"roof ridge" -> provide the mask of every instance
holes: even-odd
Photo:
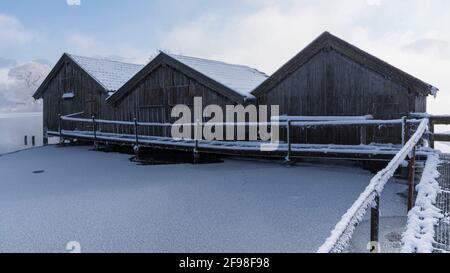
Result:
[[[267,74],[253,67],[246,65],[230,63],[223,61],[198,57],[189,56],[185,55],[178,54],[166,53],[167,55],[172,56],[189,58],[203,61],[207,61],[217,63],[226,65],[239,67],[246,68],[253,70],[257,72],[266,76],[268,76]]]
[[[140,66],[145,66],[145,64],[141,64],[129,62],[125,62],[116,60],[109,59],[106,57],[93,57],[78,55],[77,54],[65,53],[70,57],[75,57],[88,59],[92,60],[96,60],[112,62],[122,64]]]

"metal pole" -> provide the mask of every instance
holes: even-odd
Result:
[[[64,142],[62,131],[63,131],[62,124],[62,115],[60,114],[58,115],[59,119],[59,130],[60,144],[63,144]]]
[[[406,117],[402,117],[402,145],[403,147],[406,143],[406,132],[407,124],[406,122],[407,118]]]
[[[370,250],[371,253],[379,253],[379,248],[378,250],[379,242],[379,215],[380,201],[380,197],[378,193],[377,193],[374,201],[375,203],[374,207],[371,208],[371,221],[370,238],[372,250],[371,248]]]
[[[139,125],[137,119],[138,118],[134,118],[134,123],[135,141],[134,152],[137,159],[139,159],[140,148],[139,145]]]
[[[92,116],[93,130],[94,140],[96,143],[97,139],[97,126],[95,118],[95,116]]]
[[[291,152],[292,148],[291,137],[291,120],[288,120],[287,123],[287,134],[288,150],[286,160],[288,162],[292,161],[291,160]]]
[[[47,146],[49,142],[48,141],[48,130],[45,126],[44,128],[43,133],[43,146]]]
[[[367,143],[367,127],[363,125],[360,128],[360,144],[362,145],[366,145]]]
[[[430,148],[434,149],[435,147],[435,138],[434,140],[435,127],[434,122],[431,118],[430,122],[430,126],[429,130],[431,134],[430,137]]]
[[[32,146],[35,147],[36,146],[35,137],[36,136],[32,136]]]
[[[408,212],[414,207],[414,203],[415,185],[415,161],[416,147],[414,146],[413,150],[410,156],[408,167]]]
[[[199,159],[198,146],[199,148],[199,136],[198,132],[200,124],[199,120],[197,118],[195,127],[194,129],[195,133],[194,137],[195,141],[194,154],[194,163],[197,163]]]
[[[28,138],[26,134],[24,137],[24,145],[27,146],[28,146]]]
[[[138,148],[139,146],[139,130],[138,132],[139,127],[137,126],[139,126],[138,122],[136,118],[134,118],[134,124],[135,140],[135,144]]]
[[[97,143],[97,127],[96,123],[95,116],[92,116],[93,129],[94,143],[95,149],[99,148],[96,146],[98,146]]]

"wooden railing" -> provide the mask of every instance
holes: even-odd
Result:
[[[414,152],[419,142],[425,134],[429,121],[428,119],[422,119],[419,126],[414,134],[400,151],[388,165],[385,169],[381,170],[377,175],[373,177],[366,189],[342,218],[331,233],[331,235],[319,249],[318,253],[334,253],[343,252],[347,247],[351,239],[356,226],[362,221],[368,209],[371,208],[371,226],[370,241],[377,245],[379,241],[379,209],[381,193],[388,181],[392,178],[396,171],[408,156],[410,159],[410,174],[413,174],[414,160],[415,156]],[[413,204],[414,183],[413,175],[410,175],[409,182],[409,199],[408,203]],[[373,244],[371,252],[378,252],[379,247]]]
[[[438,125],[450,125],[450,116],[446,115],[433,115],[422,113],[412,113],[410,116],[414,118],[428,118],[429,120],[429,133],[430,133],[429,137],[430,147],[434,149],[435,147],[435,142],[450,142],[450,134],[446,134],[436,133],[435,130],[435,126]]]
[[[229,126],[242,127],[275,126],[286,129],[286,141],[287,147],[286,162],[291,160],[293,141],[292,128],[311,128],[324,127],[347,126],[358,126],[362,128],[369,126],[402,126],[402,145],[408,137],[408,126],[412,126],[420,123],[420,120],[414,119],[409,120],[405,117],[401,119],[385,120],[375,120],[372,116],[352,117],[341,117],[337,116],[333,117],[279,117],[273,118],[271,122],[235,122],[229,123],[225,122],[209,123],[204,123],[200,122],[183,124],[159,123],[151,122],[141,122],[136,119],[132,121],[118,121],[97,119],[96,117],[88,118],[84,118],[74,117],[73,115],[65,116],[59,115],[59,136],[63,139],[66,137],[64,133],[64,122],[77,122],[89,124],[92,131],[93,139],[94,143],[97,144],[99,129],[101,124],[114,125],[129,126],[133,128],[135,150],[138,150],[142,143],[141,139],[145,136],[139,134],[141,127],[158,127],[169,128],[175,126],[190,126],[193,130],[194,134],[193,139],[188,139],[195,142],[194,154],[198,151],[199,141],[201,141],[196,133],[205,126],[221,126],[225,127]],[[367,144],[361,138],[361,144]]]

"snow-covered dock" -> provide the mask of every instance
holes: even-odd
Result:
[[[352,166],[303,163],[290,167],[271,162],[259,161],[227,160],[221,164],[141,166],[129,161],[130,156],[116,153],[92,152],[89,147],[67,147],[47,146],[0,157],[0,252],[64,252],[68,241],[80,241],[83,252],[313,252],[323,243],[336,223],[368,184],[373,175],[369,172]],[[397,194],[406,190],[406,184],[388,183],[383,193],[383,217],[404,216],[405,199]]]
[[[285,158],[288,153],[290,158],[318,155],[327,156],[337,155],[341,158],[349,157],[352,158],[375,158],[390,159],[398,153],[402,147],[401,145],[386,144],[354,145],[314,144],[294,144],[280,143],[276,149],[268,151],[263,150],[263,146],[270,143],[251,141],[238,141],[228,142],[224,141],[190,140],[187,139],[179,140],[167,137],[163,137],[139,135],[139,145],[145,147],[191,151],[196,151],[202,153],[212,153],[234,155],[260,156],[281,158]],[[63,130],[60,132],[48,132],[49,135],[59,137],[61,133],[63,138],[88,140],[106,143],[115,143],[132,145],[136,143],[136,136],[131,134],[117,134],[98,132],[94,133],[90,131],[75,131]],[[417,155],[427,155],[430,151],[426,148],[421,148],[417,151]]]

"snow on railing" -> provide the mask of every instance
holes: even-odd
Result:
[[[386,184],[393,176],[395,172],[404,161],[408,155],[412,153],[415,147],[421,139],[426,131],[429,120],[427,119],[422,119],[415,133],[405,145],[397,154],[385,169],[381,170],[378,174],[373,177],[368,186],[351,207],[343,216],[332,232],[330,237],[326,241],[318,250],[319,253],[336,253],[344,251],[347,247],[351,239],[357,224],[362,221],[369,207],[373,206],[376,198],[380,196]]]
[[[295,119],[284,121],[284,120],[268,122],[215,122],[183,123],[166,123],[144,122],[136,122],[141,126],[169,127],[176,126],[254,126],[273,126],[271,125],[280,126],[304,127],[325,126],[356,125],[377,125],[381,126],[386,125],[400,125],[406,121],[402,119],[384,120],[374,120],[369,118],[369,116],[364,116],[366,119],[362,117],[355,117],[354,119],[343,117],[344,119],[332,119],[328,117],[331,120],[325,120],[315,119],[307,120]],[[95,119],[95,122],[104,124],[127,125],[135,125],[135,122],[108,120]],[[81,122],[92,123],[94,119],[76,118],[69,116],[61,116],[61,119],[65,121]],[[420,120],[413,120],[406,120],[407,123],[412,124],[420,123]]]
[[[372,120],[374,119],[372,115],[367,115],[365,116],[274,116],[270,119],[273,121],[355,121],[368,120]]]
[[[415,206],[408,214],[408,219],[407,228],[402,237],[403,243],[404,245],[402,249],[402,253],[432,253],[435,234],[435,226],[443,216],[440,210],[435,206],[440,187],[436,179],[440,176],[437,168],[440,162],[438,154],[434,153],[429,155],[424,169],[420,183],[417,187],[418,193]]]
[[[435,115],[427,113],[411,113],[410,116],[416,118],[450,118],[450,115]]]

